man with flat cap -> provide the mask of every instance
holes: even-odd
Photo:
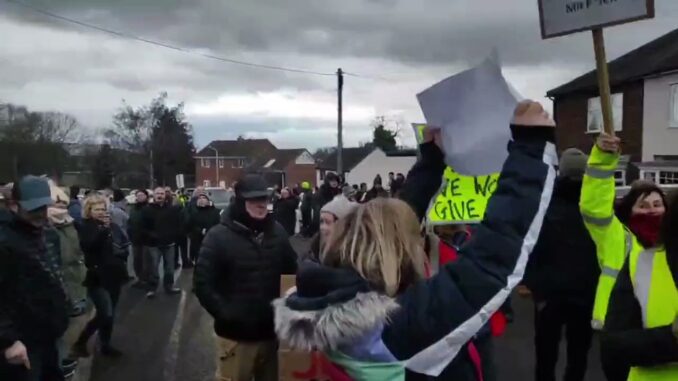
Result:
[[[14,184],[7,209],[0,210],[0,380],[25,381],[63,381],[56,341],[64,334],[68,324],[69,304],[58,267],[50,257],[56,248],[51,240],[46,239],[47,207],[52,204],[51,191],[46,178],[27,176]]]
[[[280,275],[296,273],[296,254],[290,244],[288,235],[269,213],[267,208],[271,193],[265,180],[259,175],[246,175],[235,186],[235,200],[227,211],[222,214],[221,222],[210,230],[204,238],[194,276],[195,292],[203,307],[213,316],[218,345],[217,380],[238,380],[277,381],[277,347],[271,302],[280,295]]]

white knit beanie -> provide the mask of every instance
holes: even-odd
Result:
[[[324,212],[330,213],[337,217],[337,219],[341,219],[345,217],[353,211],[359,205],[355,202],[349,201],[346,197],[342,195],[337,195],[333,200],[328,203],[321,209],[321,213]]]

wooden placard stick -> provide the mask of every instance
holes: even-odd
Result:
[[[597,71],[597,75],[599,90],[601,107],[603,118],[604,131],[611,136],[615,136],[614,122],[611,101],[611,94],[608,67],[606,56],[603,29],[601,28],[596,28],[592,30],[595,55]]]

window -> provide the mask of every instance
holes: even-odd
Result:
[[[660,171],[659,174],[659,180],[658,184],[662,185],[677,184],[678,184],[678,171]]]
[[[235,159],[234,161],[233,159],[232,166],[234,168],[243,168],[244,166],[244,159]]]
[[[643,179],[646,180],[651,181],[656,183],[657,182],[656,175],[657,177],[657,173],[654,171],[643,171],[642,176]]]
[[[211,185],[210,180],[204,180],[203,182],[203,186],[206,187],[210,187]]]
[[[602,131],[603,123],[602,109],[601,108],[600,97],[597,97],[588,99],[588,101],[587,133],[598,133]],[[616,94],[612,94],[611,99],[613,118],[613,122],[615,131],[621,131],[623,123],[623,93],[618,93]]]
[[[614,175],[615,181],[615,185],[618,186],[624,186],[626,183],[626,171],[622,170],[616,170]]]
[[[210,160],[208,159],[201,159],[201,167],[206,168],[210,168]]]
[[[669,126],[674,128],[678,128],[678,84],[672,84],[670,87],[670,122]]]
[[[219,168],[224,168],[224,161],[223,159],[219,159],[218,166],[219,164]]]

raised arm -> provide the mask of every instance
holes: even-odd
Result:
[[[462,250],[459,260],[446,265],[437,275],[426,281],[419,282],[407,290],[398,300],[402,308],[393,317],[393,322],[385,331],[384,340],[397,358],[406,360],[407,367],[416,372],[436,376],[452,361],[460,349],[473,337],[504,302],[511,291],[521,280],[530,254],[538,238],[545,213],[549,205],[556,173],[554,165],[557,161],[552,127],[528,127],[522,126],[512,126],[514,140],[509,145],[509,155],[500,174],[496,191],[489,202],[483,222],[479,225],[473,238]],[[407,340],[399,339],[398,335],[407,335]]]
[[[444,162],[444,155],[438,146],[432,141],[433,136],[429,135],[431,140],[420,145],[419,148],[421,156],[409,172],[406,180],[399,192],[398,197],[409,204],[415,212],[420,221],[424,218],[431,199],[439,189],[442,181],[442,177],[446,166]]]

